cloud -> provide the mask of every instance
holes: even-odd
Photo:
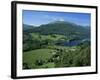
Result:
[[[64,18],[60,17],[57,17],[52,20],[56,21],[65,21]]]
[[[53,16],[55,17],[47,15],[46,15],[42,17],[44,17],[44,18],[50,21],[65,21],[64,18],[60,17],[57,17]]]
[[[66,21],[62,18],[60,18],[59,21]]]

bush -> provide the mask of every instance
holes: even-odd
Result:
[[[44,61],[40,59],[41,60],[36,60],[35,65],[41,66],[42,65],[46,62]]]

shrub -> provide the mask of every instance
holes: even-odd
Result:
[[[40,60],[36,60],[35,64],[39,66],[43,65],[45,62],[43,60],[39,59]]]

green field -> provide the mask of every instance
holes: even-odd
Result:
[[[39,49],[28,51],[23,53],[23,69],[32,69],[45,68],[64,67],[68,67],[83,66],[87,66],[85,65],[89,66],[90,64],[90,50],[89,46],[88,46],[83,49],[82,50],[79,46],[77,47],[66,47],[60,46],[56,46],[51,49],[45,49],[47,48],[43,49]]]
[[[31,33],[33,39],[37,39],[41,38],[41,40],[44,40],[49,39],[53,41],[56,41],[60,39],[62,40],[66,39],[67,41],[67,37],[66,37],[62,35],[52,34],[54,35],[43,35],[39,36],[41,35],[37,33]]]
[[[23,53],[23,61],[24,63],[28,63],[28,65],[32,67],[29,68],[40,68],[38,67],[42,68],[43,66],[43,68],[48,67],[54,67],[54,63],[46,63],[47,61],[46,60],[50,59],[52,57],[52,53],[50,53],[54,50],[50,49],[36,49],[38,50],[34,50],[26,52]],[[36,65],[36,62],[38,59],[44,61],[46,64],[39,66]]]

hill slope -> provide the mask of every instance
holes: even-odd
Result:
[[[58,34],[68,36],[79,36],[83,37],[81,36],[88,37],[90,36],[90,29],[88,29],[82,26],[78,25],[77,25],[73,23],[62,21],[54,21],[56,22],[47,23],[49,24],[40,25],[39,27],[35,27],[33,28],[29,31],[28,32],[40,33],[41,34],[45,35],[54,34]]]

